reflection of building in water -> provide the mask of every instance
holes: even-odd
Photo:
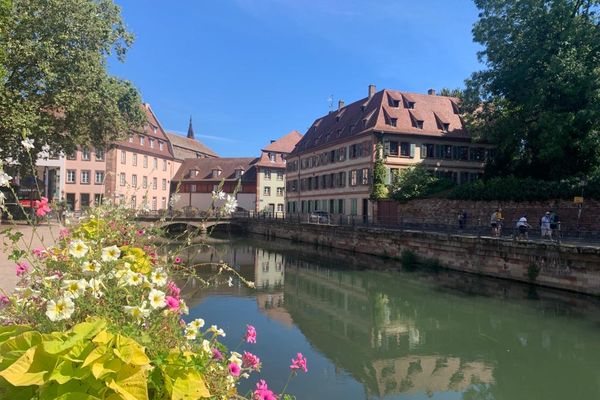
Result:
[[[395,359],[373,361],[372,366],[376,374],[377,394],[382,396],[400,392],[407,393],[424,392],[428,393],[441,392],[449,390],[456,391],[464,391],[472,384],[476,382],[483,382],[488,383],[493,381],[492,369],[482,362],[476,361],[463,363],[461,359],[456,357],[424,356],[409,356]]]
[[[255,251],[255,281],[256,287],[260,289],[281,288],[284,282],[284,256],[279,253],[272,252],[262,249],[257,248]]]
[[[273,292],[265,293],[257,293],[256,299],[258,307],[261,313],[265,314],[271,319],[290,327],[293,325],[293,319],[284,307],[284,292]]]
[[[389,395],[396,393],[427,393],[464,390],[474,382],[493,383],[492,368],[481,361],[469,360],[470,356],[458,356],[446,357],[437,355],[443,347],[440,342],[435,344],[437,332],[429,326],[424,326],[431,334],[430,341],[417,322],[418,311],[414,306],[414,293],[402,298],[381,289],[381,282],[374,282],[371,275],[320,267],[309,262],[288,260],[286,267],[285,306],[294,322],[302,331],[308,340],[338,367],[347,371],[356,379],[364,385],[369,397]],[[430,323],[421,318],[421,325]]]

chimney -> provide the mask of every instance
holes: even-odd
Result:
[[[338,103],[338,110],[340,110],[345,106],[345,102],[343,100],[339,100]]]
[[[374,95],[376,92],[376,86],[374,84],[370,84],[369,86],[368,93],[368,98],[371,99]]]
[[[434,89],[430,89],[427,91],[428,95],[430,95],[435,96],[436,94],[436,90]]]

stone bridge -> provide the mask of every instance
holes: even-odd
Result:
[[[215,217],[168,217],[164,220],[157,216],[140,216],[135,219],[142,225],[147,226],[153,224],[158,227],[163,229],[167,229],[171,227],[192,227],[204,231],[208,230],[214,227],[227,225],[236,227],[237,228],[245,229],[245,224],[238,219],[226,217],[217,218]]]

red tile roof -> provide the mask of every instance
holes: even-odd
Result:
[[[372,98],[364,98],[348,105],[316,120],[296,146],[294,154],[310,150],[328,143],[349,138],[368,131],[431,136],[442,138],[469,140],[470,136],[464,126],[462,119],[455,112],[458,108],[459,100],[453,97],[401,92],[396,90],[384,89],[374,94]],[[449,125],[447,133],[442,129],[444,123]],[[422,128],[417,128],[418,121],[422,121]],[[396,126],[391,125],[394,118]],[[393,107],[396,101],[399,107]]]
[[[198,140],[185,137],[175,132],[167,132],[166,134],[173,146],[175,158],[179,160],[183,160],[186,158],[198,158],[197,153],[214,157],[219,157],[216,153]]]
[[[173,158],[173,154],[169,140],[163,128],[158,119],[152,110],[149,104],[145,103],[142,107],[146,115],[147,121],[144,127],[132,129],[132,130],[129,134],[133,137],[133,141],[129,143],[129,139],[113,142],[116,146],[147,154],[158,156],[165,158]],[[147,137],[144,145],[141,146],[138,135],[142,135]],[[155,139],[154,147],[150,147],[149,138]],[[160,150],[159,141],[164,143],[162,151]]]
[[[280,168],[285,168],[286,164],[284,160],[283,154],[279,153],[275,153],[275,161],[271,161],[269,158],[268,152],[263,151],[261,155],[256,163],[257,166],[265,167]]]
[[[254,166],[258,158],[202,158],[192,159],[190,158],[185,160],[171,181],[176,182],[212,181],[219,182],[222,180],[238,180],[235,176],[235,170],[239,168],[245,169],[242,178],[242,182],[256,182],[256,169]],[[213,169],[219,169],[223,172],[217,177],[213,178],[212,173]],[[199,172],[194,176],[190,176],[190,170],[195,170]]]
[[[303,136],[299,131],[293,130],[284,136],[272,142],[261,150],[268,152],[291,153],[297,143],[301,140]]]

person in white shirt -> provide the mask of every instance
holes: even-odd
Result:
[[[548,210],[542,218],[541,217],[540,223],[541,235],[542,239],[547,238],[552,241],[552,231],[550,227],[551,220],[551,216],[549,211]]]
[[[526,241],[528,238],[528,230],[531,226],[529,224],[527,220],[527,216],[523,215],[517,222],[516,226],[517,226],[518,230],[518,234],[517,238],[524,238]]]

